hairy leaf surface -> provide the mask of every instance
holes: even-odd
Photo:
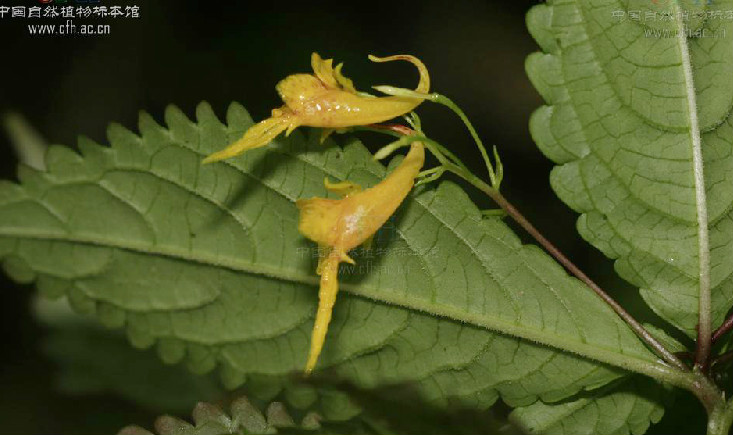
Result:
[[[322,418],[315,412],[306,413],[300,418],[294,417],[281,401],[270,403],[263,411],[245,397],[240,397],[231,404],[230,414],[226,413],[218,407],[212,404],[201,402],[197,404],[192,413],[193,424],[169,415],[159,417],[155,423],[155,432],[159,435],[243,434],[274,434],[278,433],[301,434],[336,434],[341,433],[368,434],[377,433],[357,423],[336,425],[327,423],[325,428],[321,422]],[[123,428],[117,435],[152,435],[154,433],[135,425]]]
[[[6,270],[19,281],[37,280],[40,291],[51,296],[66,295],[78,311],[94,313],[108,326],[125,327],[134,346],[155,346],[166,362],[185,360],[192,370],[205,373],[220,363],[224,380],[230,387],[244,383],[249,375],[280,375],[303,369],[317,300],[314,246],[298,234],[295,199],[325,194],[323,177],[373,185],[386,173],[361,144],[352,140],[343,149],[297,134],[227,162],[202,167],[200,158],[239,137],[252,122],[243,107],[232,104],[225,127],[207,104],[201,104],[194,124],[174,107],[166,111],[167,130],[146,114],[140,115],[140,137],[118,125],[109,127],[110,148],[80,140],[80,155],[65,147],[51,147],[46,157],[48,173],[21,167],[19,185],[7,181],[0,185],[0,253]],[[342,270],[343,284],[319,368],[364,388],[391,383],[411,382],[426,400],[439,404],[452,397],[472,406],[487,407],[501,395],[511,405],[526,405],[537,399],[560,400],[582,389],[593,389],[623,375],[621,368],[657,375],[663,368],[627,327],[594,294],[568,275],[537,247],[523,245],[500,219],[485,219],[460,188],[446,182],[435,190],[423,190],[411,198],[377,237],[373,251],[356,253],[357,267]]]
[[[657,382],[641,377],[630,377],[598,390],[582,393],[578,396],[558,403],[549,404],[539,401],[526,407],[518,408],[512,412],[511,418],[532,434],[565,435],[586,434],[631,435],[645,434],[651,423],[659,422],[664,412],[664,395],[669,392]]]
[[[543,152],[558,165],[551,175],[552,186],[563,201],[582,214],[577,225],[582,236],[614,260],[619,275],[641,288],[641,295],[658,314],[693,337],[698,320],[699,288],[711,287],[713,325],[719,324],[733,303],[733,164],[733,120],[730,115],[733,104],[733,56],[733,21],[726,16],[733,7],[731,0],[709,2],[683,1],[555,0],[531,9],[527,25],[544,52],[529,56],[526,70],[548,104],[534,113],[531,122],[532,135]],[[695,150],[700,152],[702,167],[696,168]],[[708,223],[698,224],[707,211]],[[709,249],[703,239],[709,235]]]

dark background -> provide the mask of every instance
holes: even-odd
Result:
[[[191,117],[198,102],[207,100],[221,118],[231,100],[243,103],[256,120],[268,116],[270,109],[280,104],[274,89],[275,82],[293,72],[308,72],[311,51],[346,63],[345,72],[362,91],[375,83],[412,87],[417,79],[412,67],[399,63],[372,65],[365,55],[415,54],[429,66],[434,90],[449,96],[464,109],[487,144],[497,144],[506,168],[505,195],[585,270],[640,316],[647,316],[635,290],[614,278],[612,263],[579,238],[575,230],[575,215],[554,196],[547,181],[552,165],[537,149],[528,134],[528,117],[542,102],[524,73],[524,58],[538,48],[524,27],[524,14],[536,1],[525,0],[392,2],[383,4],[373,2],[303,3],[296,7],[279,1],[269,7],[255,2],[203,2],[162,0],[130,2],[109,0],[102,4],[138,4],[142,18],[100,21],[113,27],[111,35],[87,37],[29,36],[23,20],[0,19],[1,63],[0,112],[14,111],[23,114],[49,142],[73,146],[79,133],[105,144],[105,126],[114,120],[135,131],[139,109],[147,111],[160,121],[166,104],[176,104]],[[3,335],[0,359],[0,431],[19,433],[113,433],[125,423],[136,422],[149,427],[154,414],[109,394],[68,398],[53,387],[57,365],[38,350],[49,331],[36,323],[30,310],[33,286],[19,286],[0,276],[0,327]],[[419,109],[426,132],[464,157],[477,173],[481,171],[479,155],[459,120],[444,108],[423,104]],[[0,138],[0,177],[14,180],[16,161],[6,135]],[[678,423],[668,418],[656,430],[661,431]],[[492,205],[477,195],[476,202],[486,209]],[[365,137],[367,144],[374,150],[378,144]],[[33,5],[38,0],[15,3]]]

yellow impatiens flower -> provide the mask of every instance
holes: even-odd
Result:
[[[341,74],[342,63],[333,68],[332,59],[324,60],[316,53],[312,53],[311,62],[314,74],[293,74],[278,83],[276,88],[285,105],[272,111],[271,117],[256,124],[246,131],[243,137],[220,151],[212,154],[204,159],[204,163],[213,162],[236,156],[248,150],[266,145],[285,130],[287,136],[298,126],[324,127],[323,139],[334,129],[366,125],[383,122],[410,112],[424,100],[416,95],[429,93],[430,79],[426,67],[419,59],[409,55],[398,55],[380,58],[369,55],[369,59],[375,62],[385,62],[397,60],[405,60],[416,66],[420,75],[419,83],[415,90],[417,94],[410,96],[398,96],[376,97],[356,91],[351,80]]]
[[[341,262],[355,263],[348,255],[349,251],[370,239],[395,211],[409,193],[424,163],[425,158],[424,145],[419,142],[414,142],[405,158],[396,169],[382,181],[373,187],[363,191],[356,185],[349,183],[330,184],[326,179],[326,187],[330,190],[346,194],[343,199],[314,198],[296,201],[296,205],[300,210],[299,231],[305,236],[318,244],[320,248],[320,257],[317,271],[320,275],[319,305],[312,334],[310,350],[305,371],[309,373],[313,370],[323,346],[338,290],[338,267]]]

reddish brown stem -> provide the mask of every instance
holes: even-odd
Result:
[[[549,253],[571,273],[590,288],[626,322],[639,337],[643,341],[653,349],[663,360],[681,370],[688,371],[689,367],[667,349],[657,340],[632,316],[598,285],[580,269],[534,227],[506,198],[493,188],[487,186],[481,190],[489,196],[503,209]]]
[[[371,124],[367,126],[368,128],[380,130],[392,131],[399,134],[404,135],[411,135],[417,133],[409,127],[405,126],[401,124],[394,123],[392,124]]]
[[[598,285],[580,269],[546,238],[497,190],[475,177],[468,178],[458,170],[453,170],[454,173],[464,179],[489,196],[551,255],[571,273],[592,290],[607,304],[629,325],[639,338],[654,350],[657,355],[669,364],[683,371],[689,371],[689,367],[651,335],[643,326]],[[415,134],[415,131],[408,127],[398,124],[372,124],[368,128],[408,135]]]
[[[733,329],[733,314],[731,314],[720,327],[715,330],[712,335],[712,342],[715,343],[725,334]]]

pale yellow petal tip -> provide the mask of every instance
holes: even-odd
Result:
[[[337,81],[341,86],[345,90],[352,93],[357,93],[352,80],[343,75],[342,71],[344,63],[339,63],[334,69],[334,75]]]
[[[339,256],[340,261],[345,262],[346,262],[352,265],[356,265],[356,264],[355,260],[345,253],[341,253],[340,258]]]
[[[322,59],[318,54],[314,52],[311,57],[311,66],[315,76],[319,79],[322,84],[331,89],[340,89],[352,93],[357,93],[352,81],[342,74],[343,62],[333,67],[333,59]]]
[[[202,165],[207,164],[218,162],[237,155],[240,153],[238,152],[233,152],[231,145],[217,152],[213,153],[202,159],[201,163]]]
[[[317,76],[319,72],[323,67],[324,63],[328,62],[322,58],[317,52],[313,52],[311,56],[311,67],[313,71]]]
[[[363,189],[359,184],[348,181],[349,180],[338,182],[331,182],[327,176],[324,180],[324,185],[327,190],[334,193],[345,197],[355,193],[361,192]]]
[[[326,64],[330,64],[332,63],[332,59],[325,59],[320,56],[317,52],[313,52],[311,56],[311,65],[315,72],[321,65]]]
[[[277,112],[281,115],[266,119],[254,125],[247,130],[242,138],[230,144],[223,149],[210,155],[203,159],[202,164],[206,164],[238,156],[249,150],[265,146],[278,136],[283,131],[295,129],[299,125],[292,120],[289,113]]]
[[[247,148],[244,148],[237,145],[242,141],[238,141],[217,152],[211,154],[204,158],[201,163],[202,165],[207,164],[213,163],[225,160],[229,158],[235,157],[245,152]]]
[[[309,360],[304,370],[304,374],[307,378],[312,373],[315,368],[316,361],[311,362],[310,360]]]
[[[328,128],[323,128],[320,135],[319,142],[322,145],[326,140],[335,130],[336,129]]]
[[[214,154],[212,154],[202,159],[201,164],[204,165],[216,162],[222,160],[219,158]]]

